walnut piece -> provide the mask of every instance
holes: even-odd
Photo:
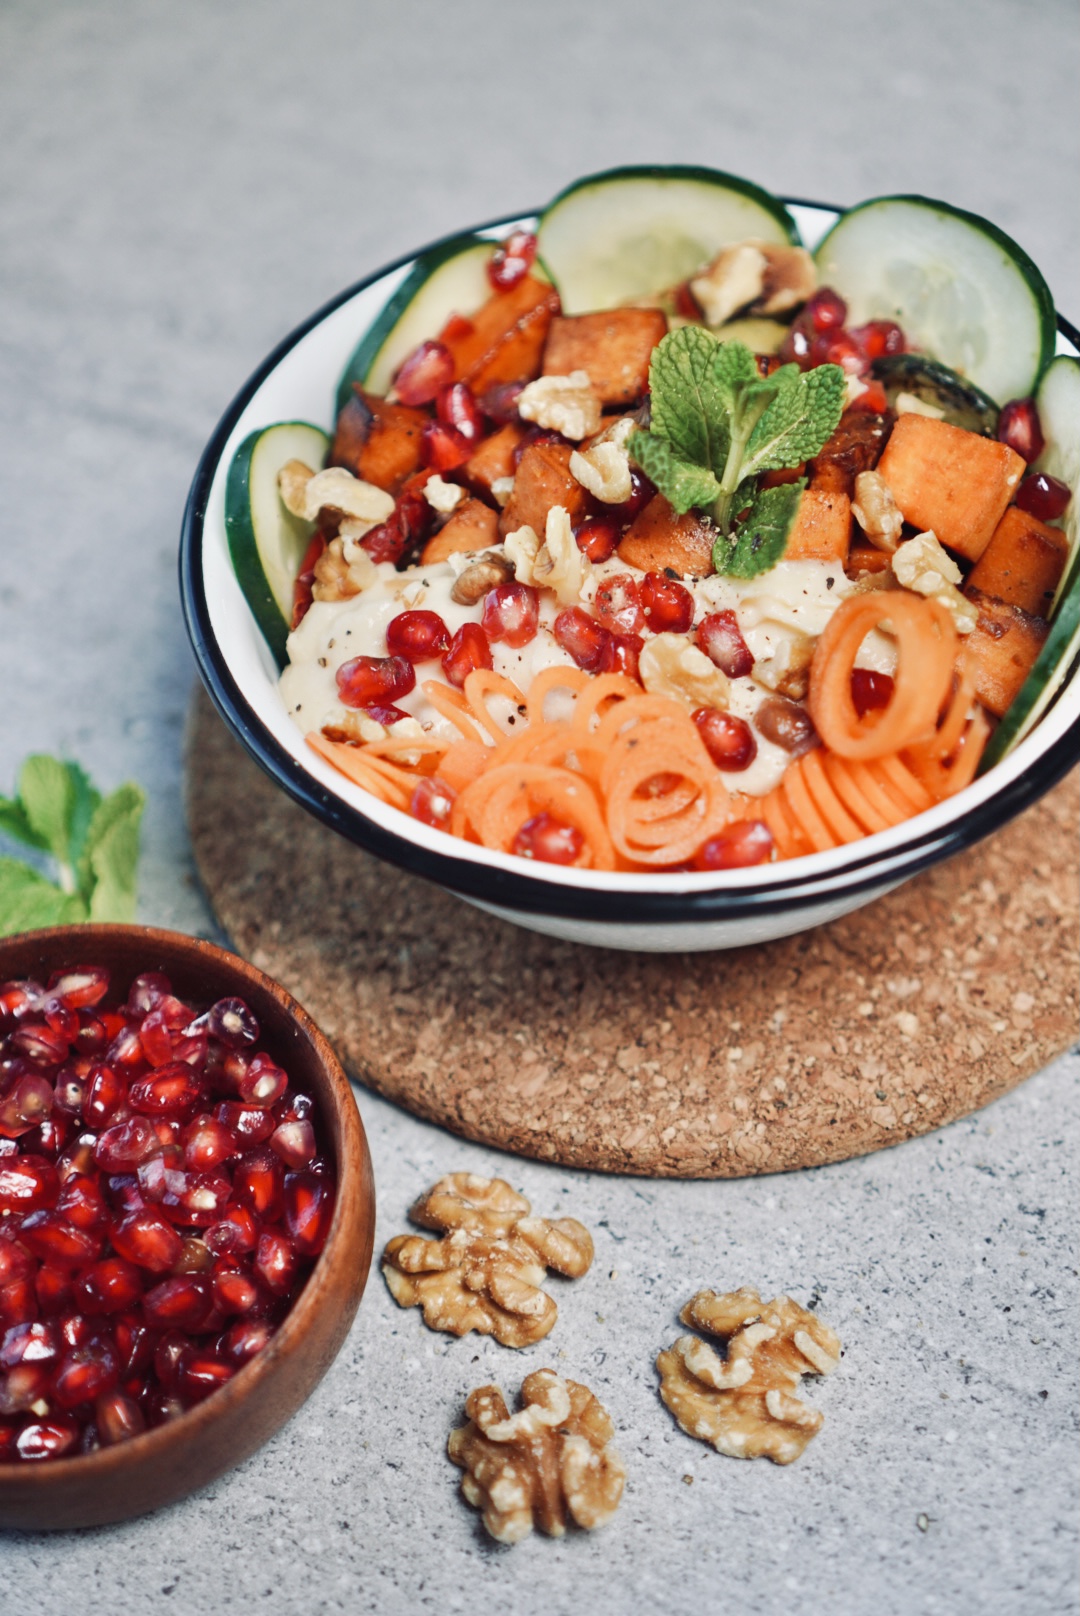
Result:
[[[930,598],[935,598],[950,610],[957,632],[961,634],[971,633],[977,625],[979,613],[977,607],[962,594],[957,586],[962,576],[959,568],[943,548],[932,530],[927,530],[900,544],[891,558],[891,570],[902,587]]]
[[[726,246],[713,261],[690,282],[690,290],[701,308],[706,322],[711,327],[721,326],[743,308],[754,315],[771,316],[785,312],[806,301],[816,287],[816,269],[811,255],[804,248],[775,244],[752,239]]]
[[[503,555],[494,551],[483,554],[460,573],[451,589],[451,598],[456,604],[475,605],[493,588],[510,581],[514,576],[514,565]]]
[[[544,542],[532,561],[532,584],[552,589],[561,605],[572,606],[580,600],[585,583],[592,571],[591,563],[576,542],[568,511],[562,505],[553,505],[547,513]]]
[[[838,1365],[841,1347],[837,1335],[817,1318],[785,1295],[764,1303],[756,1290],[746,1287],[720,1296],[707,1290],[697,1293],[679,1314],[682,1322],[722,1338],[727,1344],[723,1360],[710,1345],[694,1335],[683,1336],[657,1358],[662,1398],[684,1432],[714,1446],[721,1453],[736,1458],[766,1457],[780,1465],[796,1460],[823,1423],[823,1416],[795,1396],[803,1374],[829,1375]]]
[[[438,1241],[406,1235],[390,1240],[383,1255],[383,1272],[394,1299],[403,1307],[419,1305],[428,1327],[461,1336],[471,1331],[493,1335],[502,1344],[520,1348],[546,1337],[556,1323],[557,1305],[541,1288],[548,1268],[571,1278],[581,1277],[591,1265],[594,1247],[588,1231],[574,1219],[549,1220],[530,1216],[530,1203],[503,1180],[456,1173],[439,1180],[410,1210],[413,1222],[445,1233]]]
[[[437,473],[428,478],[423,488],[423,497],[430,506],[439,513],[450,514],[466,496],[465,488],[457,484],[447,482]]]
[[[520,417],[548,430],[557,431],[567,438],[579,441],[597,432],[601,424],[601,403],[585,370],[578,370],[566,375],[546,375],[528,383],[518,397],[517,408]]]
[[[901,538],[903,519],[890,487],[878,472],[870,470],[857,473],[854,488],[855,496],[851,507],[853,515],[871,544],[890,554],[895,552]]]
[[[632,483],[628,454],[620,444],[610,439],[602,439],[587,450],[572,452],[569,463],[569,471],[576,480],[598,499],[608,504],[622,504],[631,497]]]
[[[378,579],[376,567],[370,556],[350,538],[339,534],[328,546],[315,564],[312,591],[313,600],[321,602],[345,600],[354,597]]]
[[[460,1486],[467,1501],[480,1510],[488,1532],[500,1543],[516,1544],[535,1527],[552,1536],[563,1536],[569,1519],[588,1531],[606,1524],[615,1513],[623,1492],[626,1469],[610,1444],[615,1431],[609,1416],[587,1386],[564,1379],[548,1368],[530,1373],[521,1386],[521,1409],[511,1416],[499,1388],[491,1384],[472,1391],[466,1403],[467,1425],[452,1431],[448,1444],[449,1458],[466,1471]]]
[[[755,661],[752,670],[754,680],[775,692],[794,700],[804,700],[809,691],[809,672],[817,643],[815,637],[793,629],[771,657]]]
[[[386,520],[394,510],[394,497],[379,488],[357,478],[344,468],[334,467],[315,473],[300,460],[291,460],[278,473],[278,485],[282,500],[290,513],[307,521],[315,521],[323,509],[335,510],[370,527]]]
[[[703,706],[726,710],[729,698],[729,682],[727,676],[711,661],[709,657],[682,634],[663,632],[649,639],[640,655],[639,668],[642,683],[649,694],[674,699],[693,711]]]

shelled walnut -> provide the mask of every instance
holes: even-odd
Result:
[[[661,1397],[683,1430],[732,1458],[764,1457],[783,1465],[796,1459],[823,1424],[823,1416],[794,1395],[804,1374],[829,1375],[838,1365],[841,1348],[837,1335],[812,1314],[784,1295],[765,1304],[755,1289],[745,1287],[722,1296],[706,1290],[696,1294],[680,1313],[681,1321],[724,1339],[727,1350],[723,1360],[709,1344],[692,1335],[683,1336],[656,1359],[661,1378]]]
[[[391,1240],[384,1251],[383,1272],[394,1299],[402,1306],[420,1305],[427,1326],[460,1336],[472,1331],[493,1336],[504,1345],[521,1347],[540,1340],[553,1329],[558,1306],[541,1288],[548,1268],[574,1279],[586,1273],[593,1259],[593,1243],[587,1230],[574,1219],[551,1220],[530,1216],[530,1203],[502,1180],[461,1173],[445,1176],[411,1208],[410,1217],[420,1225],[445,1232],[438,1241],[404,1234]]]
[[[563,1536],[569,1519],[588,1531],[608,1523],[619,1505],[625,1481],[625,1468],[611,1444],[615,1429],[605,1410],[588,1388],[544,1368],[529,1375],[521,1386],[521,1409],[511,1416],[499,1387],[489,1385],[473,1390],[466,1403],[467,1425],[452,1431],[448,1444],[449,1458],[466,1471],[460,1486],[467,1501],[481,1511],[486,1529],[503,1544],[517,1543],[535,1527],[552,1536]]]

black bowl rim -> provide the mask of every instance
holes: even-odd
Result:
[[[565,886],[426,848],[377,824],[325,789],[292,758],[250,710],[213,635],[200,560],[207,500],[219,461],[242,412],[265,379],[297,343],[338,308],[379,279],[462,233],[457,229],[390,262],[341,291],[290,332],[256,368],[224,412],[198,463],[184,512],[179,558],[180,593],[185,622],[200,675],[218,713],[255,762],[295,801],[342,836],[384,860],[469,898],[510,910],[559,919],[653,925],[745,919],[790,914],[838,899],[851,906],[982,840],[1044,796],[1080,759],[1080,718],[1027,768],[995,795],[946,828],[922,832],[890,855],[854,852],[840,871],[798,874],[766,890],[714,888],[687,892],[628,891]],[[470,228],[478,232],[500,228],[543,211],[509,214]],[[842,214],[846,209],[797,198],[783,198],[785,204]],[[1080,350],[1080,330],[1058,314],[1057,329]]]

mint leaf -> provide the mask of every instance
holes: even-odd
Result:
[[[629,451],[640,468],[680,515],[695,507],[709,505],[716,499],[720,484],[710,470],[677,458],[670,442],[647,431],[635,431],[628,442]]]
[[[139,851],[139,826],[145,803],[145,794],[136,786],[127,783],[99,803],[89,823],[79,871],[80,890],[88,896],[90,919],[96,921],[130,921],[135,914],[136,873]]]
[[[12,859],[0,858],[0,936],[8,936],[20,932],[48,926],[78,922],[86,919],[86,906],[78,897],[66,894],[27,865]]]
[[[0,833],[34,848],[47,849],[47,843],[33,828],[22,805],[18,800],[0,797]]]
[[[18,797],[32,830],[40,839],[39,845],[46,847],[61,864],[69,864],[71,826],[75,805],[75,787],[64,763],[49,755],[34,755],[26,759],[20,771],[18,786]]]
[[[720,534],[713,548],[713,564],[718,573],[731,577],[751,578],[768,571],[782,559],[789,535],[799,510],[805,479],[757,491],[754,495],[748,512],[730,537]]]
[[[758,421],[749,439],[739,481],[767,470],[794,467],[816,455],[835,430],[846,402],[846,379],[840,366],[822,365],[802,374],[793,366],[784,366],[767,379],[778,387],[775,397]]]
[[[723,466],[729,439],[727,420],[728,409],[723,382],[716,374],[716,362],[719,346],[715,338],[701,326],[688,325],[666,335],[654,351],[650,362],[651,424],[653,432],[670,443],[678,459],[719,473]]]
[[[726,412],[734,411],[739,392],[746,385],[760,380],[755,357],[747,345],[736,339],[717,344],[713,361],[713,379],[716,391]]]
[[[77,870],[83,858],[88,831],[94,814],[102,801],[101,794],[92,784],[85,772],[78,764],[68,761],[66,765],[73,792],[73,808],[71,818],[71,832],[69,850],[69,862]]]

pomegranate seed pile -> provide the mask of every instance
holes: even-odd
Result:
[[[86,964],[55,975],[46,983],[12,981],[0,987],[0,1462],[38,1461],[92,1451],[173,1419],[223,1385],[266,1344],[294,1301],[329,1232],[336,1192],[329,1162],[320,1152],[314,1102],[291,1089],[286,1072],[257,1047],[260,1026],[243,1000],[226,997],[201,1014],[173,995],[169,979],[155,972],[137,976],[118,1009],[104,1009],[111,978],[104,967]]]

